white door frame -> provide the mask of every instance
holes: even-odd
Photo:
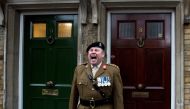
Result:
[[[71,1],[65,0],[60,1],[52,0],[54,1],[50,3],[44,2],[46,3],[40,2],[41,3],[36,2],[34,3],[30,2],[14,3],[8,3],[6,8],[7,8],[6,16],[7,36],[5,40],[5,50],[4,48],[5,54],[5,58],[3,59],[6,59],[4,63],[5,73],[5,85],[4,89],[5,93],[4,98],[4,107],[8,109],[14,109],[12,108],[19,109],[23,109],[23,63],[23,47],[24,43],[23,38],[23,29],[24,31],[23,22],[23,16],[26,15],[34,15],[41,14],[39,15],[48,14],[71,14],[73,13],[78,14],[78,19],[80,19],[79,7],[79,0],[74,0],[76,1],[70,0]],[[78,22],[78,31],[80,30],[80,20]],[[78,40],[80,39],[80,32],[78,32]]]
[[[107,49],[107,62],[110,62],[111,40],[110,18],[110,14],[114,12],[118,12],[118,11],[115,10],[120,10],[119,12],[125,12],[123,13],[130,12],[144,12],[140,10],[144,10],[146,12],[170,12],[172,20],[171,21],[171,73],[171,109],[184,109],[184,57],[184,53],[183,44],[184,46],[183,37],[183,5],[182,0],[157,0],[153,1],[147,0],[116,0],[118,1],[112,0],[101,0],[101,4],[99,13],[100,17],[100,22],[101,22],[98,29],[99,33],[98,35],[98,39],[104,42],[108,48]],[[106,37],[101,37],[101,36],[105,36]]]

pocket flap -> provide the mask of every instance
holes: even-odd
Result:
[[[85,80],[78,80],[77,83],[79,85],[87,85],[87,81]]]

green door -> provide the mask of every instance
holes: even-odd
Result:
[[[23,101],[23,109],[68,109],[68,105],[71,86],[72,79],[74,68],[77,63],[77,15],[73,15],[66,14],[68,15],[28,15],[24,16],[24,67],[23,72],[24,70],[23,77],[23,94],[24,92]]]

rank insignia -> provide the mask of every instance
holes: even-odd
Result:
[[[108,76],[101,76],[97,78],[97,85],[98,87],[111,86],[111,84],[110,77]]]

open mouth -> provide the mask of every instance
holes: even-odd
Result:
[[[96,54],[93,54],[89,57],[92,59],[97,59],[97,58]]]
[[[91,57],[91,59],[96,59],[96,57]]]

